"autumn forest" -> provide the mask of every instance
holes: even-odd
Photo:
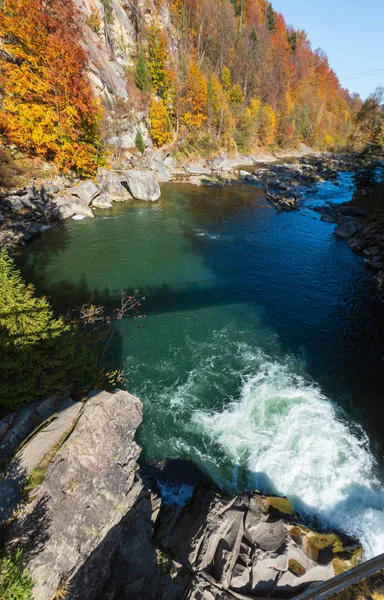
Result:
[[[247,153],[257,148],[293,148],[302,143],[321,149],[339,150],[356,141],[361,100],[343,89],[322,50],[313,50],[305,32],[291,28],[266,0],[160,0],[157,5],[165,5],[171,16],[167,28],[148,23],[140,15],[139,2],[132,3],[136,18],[137,55],[133,57],[133,67],[125,74],[131,100],[129,111],[144,111],[153,143],[159,147],[181,140],[182,152],[209,155],[219,151]],[[1,87],[0,134],[26,153],[54,161],[61,170],[74,170],[81,175],[92,174],[105,159],[108,149],[103,138],[103,118],[112,108],[94,97],[86,72],[88,58],[83,41],[86,25],[95,32],[106,31],[114,18],[110,0],[101,0],[102,11],[92,4],[90,17],[85,18],[75,7],[73,0],[3,0],[0,12],[0,75]],[[136,145],[142,150],[143,143],[139,136]]]

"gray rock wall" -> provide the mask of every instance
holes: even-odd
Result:
[[[26,549],[30,574],[35,583],[34,596],[35,600],[51,600],[59,589],[86,564],[83,573],[84,586],[79,597],[83,600],[94,597],[100,586],[104,584],[108,574],[110,558],[116,547],[119,537],[119,530],[116,526],[132,507],[141,489],[141,484],[136,480],[137,462],[140,449],[134,441],[134,436],[142,418],[142,405],[138,399],[123,391],[112,393],[96,391],[89,396],[75,429],[55,456],[33,501],[20,512],[13,530],[13,543]]]

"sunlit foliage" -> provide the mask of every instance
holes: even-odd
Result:
[[[0,126],[8,139],[30,154],[39,155],[54,162],[64,170],[74,169],[80,174],[89,174],[95,171],[99,158],[98,146],[100,111],[92,96],[90,85],[85,71],[87,56],[81,45],[81,35],[78,23],[78,16],[72,0],[4,0],[0,14],[0,37],[2,41],[2,51],[0,55],[0,71],[3,100],[0,115]]]

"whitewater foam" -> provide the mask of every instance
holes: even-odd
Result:
[[[245,465],[247,472],[247,487],[265,492],[273,492],[289,496],[297,510],[308,517],[316,517],[325,526],[337,528],[359,539],[363,544],[367,558],[384,552],[384,491],[375,474],[376,461],[370,451],[367,437],[363,431],[349,425],[346,419],[331,401],[323,395],[319,387],[292,372],[290,363],[284,364],[269,359],[260,352],[252,355],[253,373],[243,377],[243,381],[240,398],[221,411],[212,412],[198,411],[193,415],[193,420],[215,444],[220,444],[233,465]]]

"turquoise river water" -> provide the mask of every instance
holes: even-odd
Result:
[[[340,174],[338,185],[330,183],[319,184],[315,193],[305,196],[299,212],[277,214],[257,188],[241,185],[228,188],[199,188],[184,184],[164,184],[159,204],[134,203],[117,206],[110,212],[99,212],[94,220],[72,221],[51,229],[33,241],[17,258],[24,275],[61,310],[92,298],[111,309],[119,305],[120,290],[137,291],[147,299],[142,303],[140,319],[129,318],[117,323],[111,347],[115,362],[125,369],[127,389],[142,398],[145,416],[137,438],[143,449],[143,460],[191,459],[226,491],[254,489],[288,495],[303,517],[360,537],[368,557],[384,552],[384,499],[382,458],[384,445],[383,410],[384,307],[378,295],[376,282],[362,259],[332,234],[334,227],[321,221],[310,205],[350,200],[353,190],[351,174]]]

